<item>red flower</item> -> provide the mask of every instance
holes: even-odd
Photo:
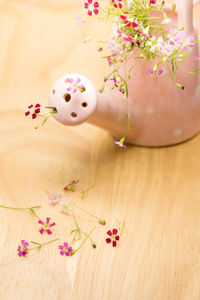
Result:
[[[138,27],[138,24],[135,22],[126,18],[128,17],[124,15],[122,15],[119,17],[123,20],[124,20],[125,25],[128,27],[133,26],[134,28]],[[126,14],[128,13],[126,12],[125,12]]]
[[[52,234],[52,232],[49,228],[53,226],[55,226],[55,222],[54,222],[50,224],[49,225],[50,218],[47,217],[46,219],[46,223],[41,220],[38,221],[38,223],[42,225],[41,229],[39,230],[42,235],[45,230],[48,234],[48,235]]]
[[[40,109],[41,105],[39,104],[34,105],[36,106],[31,105],[27,107],[30,109],[26,112],[25,111],[25,116],[28,116],[30,114],[32,115],[32,119],[34,119],[38,116],[36,115],[40,113]]]
[[[113,4],[114,2],[113,6],[116,8],[118,8],[118,6],[121,10],[122,6],[122,2],[121,4],[122,0],[112,0]],[[119,4],[116,3],[117,1],[118,3]]]
[[[91,16],[92,16],[93,11],[96,16],[99,12],[98,7],[99,7],[99,3],[97,1],[93,3],[93,0],[86,0],[88,1],[84,3],[84,6],[87,10],[88,8],[88,15]]]
[[[151,4],[156,4],[156,0],[150,0],[149,2],[149,6]]]
[[[118,240],[119,242],[120,237],[121,236],[117,235],[118,231],[117,229],[113,229],[111,232],[111,230],[107,231],[107,233],[110,237],[106,239],[107,244],[108,243],[111,243],[112,241],[112,246],[115,247],[116,247],[117,243]]]

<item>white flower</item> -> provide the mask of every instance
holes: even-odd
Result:
[[[72,210],[72,207],[69,206],[69,202],[65,201],[67,202],[61,203],[61,212],[66,213],[67,213]]]
[[[129,8],[133,6],[133,1],[132,0],[128,0],[127,3]]]
[[[153,36],[150,41],[147,42],[147,44],[150,48],[151,53],[152,52],[154,52],[158,49],[161,50],[163,45],[163,41],[164,42],[162,37],[159,37],[157,40],[155,36]]]
[[[153,36],[150,41],[147,42],[147,44],[150,48],[151,53],[152,52],[155,52],[157,45],[157,41],[155,36]]]
[[[162,23],[163,24],[167,24],[171,22],[171,19],[167,17],[165,18],[164,19]]]
[[[149,32],[149,26],[145,27],[147,28],[143,28],[143,33],[147,35]]]

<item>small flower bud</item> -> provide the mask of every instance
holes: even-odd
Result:
[[[95,241],[92,241],[91,243],[93,248],[95,248],[96,250],[96,245]]]
[[[103,219],[99,219],[99,223],[102,225],[105,225],[106,223],[107,222]]]

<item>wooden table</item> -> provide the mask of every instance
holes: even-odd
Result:
[[[40,235],[36,217],[29,214],[4,209],[0,210],[1,245],[0,260],[0,299],[5,300],[21,299],[62,300],[74,299],[117,300],[200,300],[200,181],[200,135],[188,142],[174,147],[155,149],[129,147],[127,151],[123,151],[115,146],[109,133],[86,124],[75,128],[63,127],[53,120],[49,121],[46,126],[36,131],[32,120],[24,117],[24,111],[29,104],[39,102],[46,106],[49,88],[54,81],[63,74],[71,72],[83,73],[92,79],[97,88],[101,85],[105,66],[102,62],[95,40],[88,44],[83,44],[83,40],[94,31],[96,37],[106,34],[107,28],[101,28],[95,22],[95,18],[89,18],[85,29],[79,28],[74,19],[79,13],[80,1],[54,0],[0,0],[0,35],[1,39],[0,60],[0,89],[1,101],[0,124],[0,203],[7,206],[24,207],[43,205],[38,212],[42,219],[49,215],[56,223],[52,236]],[[78,253],[71,257],[62,257],[58,251],[58,245],[70,239],[69,232],[74,227],[73,218],[60,213],[58,207],[51,207],[45,190],[63,192],[63,187],[73,179],[81,180],[75,192],[65,193],[66,201],[80,195],[80,191],[94,184],[94,188],[90,190],[84,200],[79,202],[82,207],[106,219],[106,226],[98,225],[93,219],[77,211],[77,219],[82,228],[88,233],[95,223],[96,228],[92,236],[97,244],[97,248],[93,250],[88,241]],[[26,258],[18,258],[16,249],[22,239],[44,242],[57,237],[61,240],[41,249],[30,252]],[[126,222],[124,233],[117,248],[113,248],[105,243],[106,231],[116,226],[116,219]]]

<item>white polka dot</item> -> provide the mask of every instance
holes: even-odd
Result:
[[[179,128],[178,128],[176,129],[175,129],[173,133],[174,137],[178,137],[181,136],[182,132],[183,131]]]
[[[146,110],[146,114],[151,115],[153,115],[155,113],[155,109],[152,107],[148,107]]]
[[[198,97],[200,96],[200,84],[199,84],[196,89],[195,92],[195,96]]]

